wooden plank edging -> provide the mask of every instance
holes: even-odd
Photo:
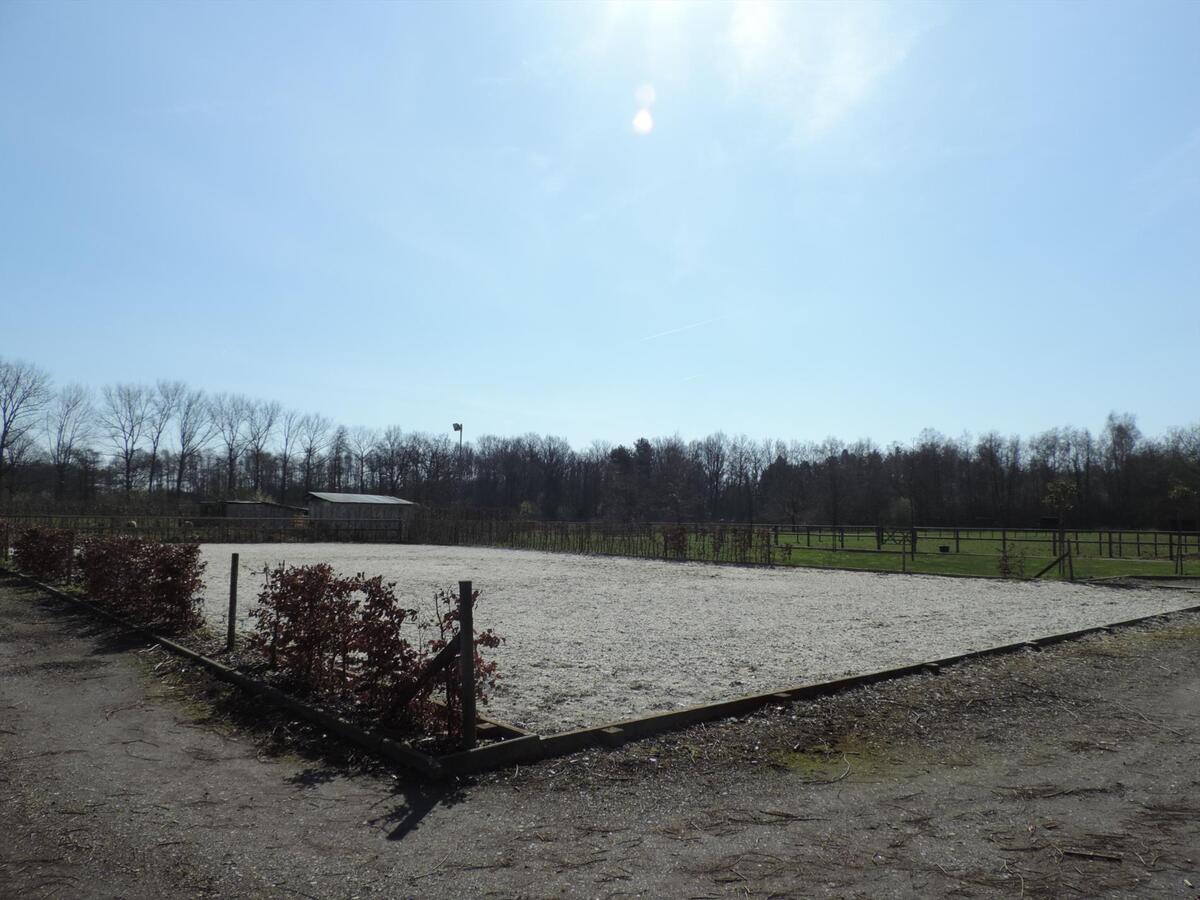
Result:
[[[842,693],[855,688],[923,673],[936,673],[949,666],[962,662],[1038,648],[1178,614],[1200,612],[1200,604],[1146,615],[1107,624],[974,650],[946,657],[828,681],[811,683],[658,713],[545,736],[514,740],[439,757],[440,761],[449,773],[463,775],[566,755],[592,747],[611,747],[700,723],[752,712],[767,705],[787,703]]]
[[[1183,613],[1200,612],[1200,605],[1168,610],[1115,622],[966,652],[932,660],[821,682],[816,682],[587,727],[547,736],[529,733],[508,724],[484,718],[486,722],[520,735],[500,742],[434,758],[394,741],[375,735],[337,717],[303,703],[273,687],[234,670],[177,643],[136,626],[91,601],[75,597],[10,569],[12,574],[56,596],[87,607],[210,669],[219,678],[237,684],[391,761],[405,765],[431,777],[466,775],[565,755],[592,747],[611,747],[696,724],[751,712],[764,706],[833,695],[859,687],[941,669],[957,663],[1051,645]]]

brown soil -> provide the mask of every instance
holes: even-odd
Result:
[[[586,753],[450,785],[428,786],[384,769],[248,701],[65,602],[5,579],[0,587],[0,897],[302,896],[306,897],[621,896],[685,897],[892,896],[1200,896],[1200,616],[1189,614],[1037,652],[988,660],[694,729],[612,751]]]

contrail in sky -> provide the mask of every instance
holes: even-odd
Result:
[[[677,333],[696,328],[722,320],[729,318],[728,314],[719,316],[671,329],[639,339],[639,342],[644,342]]]

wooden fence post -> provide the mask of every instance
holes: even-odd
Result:
[[[232,652],[235,646],[238,574],[239,560],[239,553],[231,553],[231,561],[228,616],[227,631],[227,652]]]
[[[476,712],[474,652],[473,605],[472,581],[459,581],[459,621],[460,645],[459,649],[462,723],[462,744],[464,749],[474,748],[476,741]]]

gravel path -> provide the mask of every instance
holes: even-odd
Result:
[[[476,626],[493,628],[506,639],[498,653],[503,681],[488,707],[491,714],[545,733],[909,663],[1200,604],[1198,592],[1157,588],[1120,589],[1045,582],[1030,583],[799,569],[761,569],[477,548],[395,545],[311,544],[208,545],[201,548],[209,565],[206,616],[215,624],[225,623],[230,552],[240,553],[240,620],[251,608],[265,564],[328,562],[343,573],[384,574],[416,606],[432,613],[432,591],[470,577],[482,594]]]
[[[590,751],[459,782],[426,784],[384,767],[355,764],[356,754],[239,695],[85,610],[10,579],[0,580],[0,898],[257,898],[619,897],[1195,897],[1200,875],[1200,780],[1195,761],[1200,735],[1200,616],[1190,615],[1029,653],[1011,654],[757,713],[603,751]]]

